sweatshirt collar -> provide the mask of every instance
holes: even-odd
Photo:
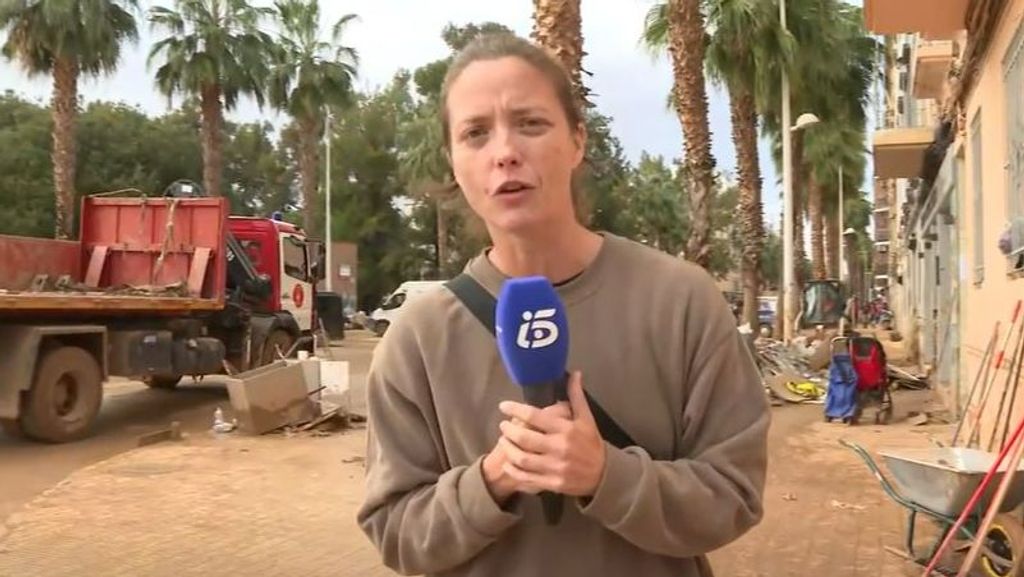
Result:
[[[606,232],[600,231],[603,241],[596,257],[582,272],[566,282],[555,287],[556,292],[567,306],[583,300],[596,292],[600,286],[602,270],[607,267],[607,262],[623,240],[616,235]],[[488,255],[492,247],[488,247],[466,264],[465,270],[486,288],[490,293],[496,297],[505,281],[512,277],[499,270],[490,260]]]

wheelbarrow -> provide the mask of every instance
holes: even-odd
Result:
[[[892,484],[869,453],[857,443],[841,440],[841,444],[854,451],[865,462],[888,496],[908,511],[907,531],[905,537],[905,557],[922,566],[927,566],[995,460],[997,456],[980,450],[958,447],[911,449],[897,449],[879,452],[896,483]],[[1016,474],[992,526],[988,532],[979,565],[987,577],[1024,577],[1024,523],[1018,516],[1008,513],[1024,501],[1024,475]],[[973,541],[982,515],[986,511],[1005,472],[1005,467],[996,473],[975,508],[958,530],[958,536],[969,542]],[[940,529],[926,556],[920,558],[915,551],[915,530],[918,513],[937,523]],[[951,576],[957,572],[940,571]],[[1024,471],[1023,462],[1019,471]]]

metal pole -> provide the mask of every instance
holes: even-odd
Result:
[[[846,275],[847,267],[844,260],[845,245],[844,211],[843,168],[840,164],[838,175],[839,197],[839,213],[838,217],[839,227],[839,256],[838,261],[840,269],[839,273],[840,281],[848,280]]]
[[[325,187],[325,226],[326,262],[325,287],[328,292],[332,291],[334,272],[332,261],[333,245],[332,241],[331,214],[331,163],[332,119],[330,110],[328,110],[326,117],[325,128],[326,148]]]
[[[794,257],[793,189],[791,133],[790,89],[787,70],[783,67],[782,76],[782,147],[784,213],[783,220],[783,304],[784,308],[783,339],[787,343],[791,341],[794,335],[794,324],[796,308]],[[787,30],[785,0],[780,0],[780,23],[783,31]]]
[[[844,201],[843,178],[843,168],[840,164],[838,175],[838,197],[839,195],[838,220],[839,227],[838,236],[838,255],[839,277],[841,288],[849,300],[849,288],[843,280],[848,280],[846,274],[847,268],[844,258],[845,237],[844,220]],[[840,334],[845,334],[845,316],[841,316],[840,325]],[[854,311],[851,311],[851,322],[853,321]]]

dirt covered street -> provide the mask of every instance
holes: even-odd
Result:
[[[256,438],[232,435],[219,439],[197,429],[183,442],[162,444],[132,450],[81,468],[16,509],[0,530],[0,575],[53,577],[81,575],[177,577],[205,575],[228,566],[241,574],[333,576],[390,575],[353,521],[361,497],[364,429],[360,426],[327,436],[274,434]],[[867,577],[913,575],[906,562],[882,550],[884,545],[901,546],[903,511],[887,499],[858,457],[837,443],[842,436],[874,449],[886,446],[927,446],[930,435],[942,440],[948,434],[949,425],[910,426],[902,417],[927,405],[928,392],[898,392],[896,422],[892,425],[851,427],[821,422],[821,405],[791,405],[775,408],[771,439],[771,458],[764,523],[742,539],[711,556],[717,575],[770,577],[826,575]],[[77,452],[69,447],[51,447],[47,450]]]

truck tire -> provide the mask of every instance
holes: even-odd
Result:
[[[293,343],[293,338],[288,332],[282,329],[274,329],[268,336],[264,342],[260,366],[271,364],[278,360],[276,348],[280,349],[282,354],[287,354]]]
[[[21,421],[26,435],[34,440],[55,443],[67,442],[85,437],[90,431],[98,413],[102,399],[102,374],[99,364],[91,354],[79,347],[65,346],[44,353],[37,366],[32,386],[28,392]]]
[[[151,376],[143,379],[143,383],[150,388],[157,389],[172,390],[176,388],[182,379],[182,376]]]
[[[385,334],[389,327],[389,322],[385,320],[379,320],[374,323],[373,330],[376,336],[382,338]]]

